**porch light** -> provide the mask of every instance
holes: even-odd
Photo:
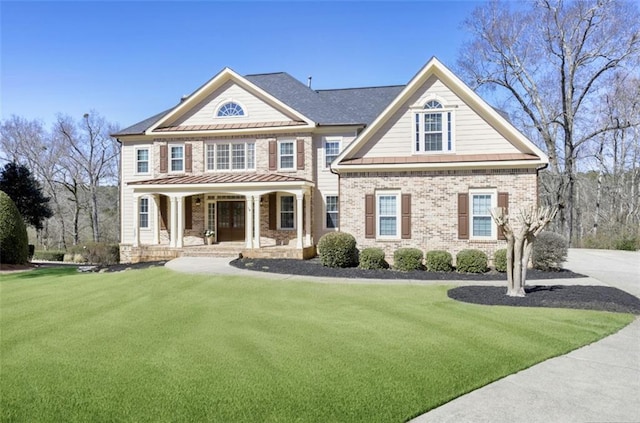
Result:
[[[200,197],[197,197],[195,203],[195,205],[199,207],[201,205],[201,201]]]

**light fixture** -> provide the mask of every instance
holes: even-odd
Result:
[[[195,203],[195,205],[199,207],[201,205],[201,201],[200,197],[197,197]]]

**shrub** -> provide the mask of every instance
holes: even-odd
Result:
[[[616,240],[613,247],[617,250],[635,251],[639,248],[640,244],[640,237],[637,237],[625,235],[621,238]]]
[[[400,248],[394,252],[394,268],[397,270],[403,271],[422,270],[423,268],[422,259],[423,261],[423,252],[416,248]]]
[[[119,246],[115,244],[97,243],[91,243],[86,245],[86,248],[83,257],[87,262],[98,265],[109,265],[119,263]]]
[[[38,260],[51,261],[63,261],[65,253],[63,251],[45,250],[36,250],[34,253],[34,259]]]
[[[505,249],[500,249],[495,252],[494,257],[494,266],[496,271],[501,272],[506,272],[507,270],[507,250]]]
[[[363,269],[371,269],[376,270],[389,268],[389,264],[385,261],[385,254],[383,250],[379,248],[372,247],[370,248],[366,248],[361,251],[359,257],[359,267]]]
[[[446,272],[452,270],[452,257],[450,253],[446,251],[438,250],[435,250],[427,252],[426,257],[426,267],[428,271],[438,272],[442,271]]]
[[[357,266],[358,262],[358,251],[356,247],[356,240],[351,234],[342,232],[333,232],[325,234],[321,237],[318,243],[319,256],[322,264],[328,267],[341,268]]]
[[[458,272],[471,273],[483,273],[487,271],[487,267],[488,259],[486,254],[480,250],[472,249],[467,249],[459,252],[456,257],[456,267]]]
[[[560,269],[567,256],[568,250],[568,241],[561,235],[551,232],[544,231],[537,236],[533,244],[532,259],[533,267],[537,269],[544,270]]]
[[[28,236],[24,221],[12,199],[4,192],[0,190],[0,263],[13,264],[26,264],[29,260]]]

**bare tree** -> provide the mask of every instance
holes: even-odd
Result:
[[[112,182],[117,174],[117,157],[119,153],[116,142],[109,134],[112,130],[106,120],[95,112],[84,115],[82,120],[75,122],[70,116],[59,116],[56,125],[56,130],[65,141],[70,149],[69,159],[79,171],[89,194],[89,201],[90,219],[94,243],[98,242],[100,238],[98,192],[100,185],[106,182]]]
[[[463,50],[458,62],[462,74],[472,86],[499,89],[499,95],[507,96],[515,120],[525,131],[532,129],[537,141],[545,148],[550,160],[551,171],[561,176],[554,190],[558,204],[561,230],[573,239],[575,223],[575,182],[581,147],[604,133],[628,128],[630,123],[619,121],[600,121],[593,116],[606,83],[606,77],[617,69],[632,67],[640,61],[640,14],[635,3],[615,0],[586,0],[582,1],[540,0],[531,3],[532,7],[512,10],[509,3],[496,0],[475,10],[465,25],[475,37]]]
[[[525,297],[526,274],[535,238],[556,215],[558,209],[540,208],[522,209],[512,223],[504,208],[494,208],[490,212],[497,225],[503,232],[507,241],[507,277],[508,283],[507,296]]]

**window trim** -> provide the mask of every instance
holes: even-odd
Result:
[[[277,196],[277,229],[285,231],[293,231],[297,229],[296,225],[297,223],[297,202],[296,195],[287,193],[278,193]],[[289,228],[282,227],[281,220],[282,213],[281,204],[281,199],[284,197],[293,197],[293,227]]]
[[[185,144],[169,144],[168,147],[168,173],[185,173]],[[181,161],[181,170],[173,170],[173,166],[172,166],[174,158],[172,156],[172,150],[175,148],[180,148],[182,151],[182,156],[179,160]],[[179,159],[174,159],[177,160]]]
[[[249,116],[247,109],[241,102],[233,98],[229,98],[222,101],[216,106],[214,114],[214,119],[224,119],[229,118],[231,119],[244,118]],[[232,103],[238,105],[242,109],[243,113],[242,115],[223,116],[219,116],[220,110],[226,105]]]
[[[322,170],[330,170],[330,164],[327,164],[327,143],[333,143],[338,142],[338,152],[332,161],[339,156],[342,150],[342,145],[343,137],[330,136],[332,137],[324,137],[323,142],[323,146],[322,151],[323,149],[322,160],[323,158],[322,166],[323,164]]]
[[[455,107],[447,105],[441,98],[430,97],[424,101],[421,105],[410,108],[413,110],[411,123],[412,127],[412,153],[421,155],[426,154],[450,154],[455,153],[455,138]],[[443,136],[441,150],[425,150],[424,132],[424,116],[428,114],[437,114],[441,114],[443,128],[441,132]],[[434,101],[437,102],[442,106],[439,108],[425,108],[427,104]],[[419,134],[419,143],[420,149],[416,147],[416,134]],[[418,132],[415,127],[416,123],[422,131]],[[417,123],[415,117],[419,117]],[[449,143],[452,147],[449,149]]]
[[[474,234],[473,221],[474,216],[473,209],[473,197],[479,195],[491,195],[491,209],[496,208],[497,206],[497,201],[498,193],[496,188],[473,188],[468,191],[469,199],[468,203],[469,211],[469,240],[490,240],[492,241],[497,240],[497,226],[489,213],[489,216],[491,224],[491,236],[480,236]],[[485,215],[481,215],[479,216],[485,217]]]
[[[401,240],[401,192],[398,190],[382,190],[375,192],[375,211],[376,239],[385,240]],[[387,197],[391,196],[395,197],[396,205],[396,212],[395,216],[396,220],[396,231],[395,235],[382,235],[380,231],[381,229],[379,207],[380,197]]]
[[[151,229],[150,215],[151,217],[150,208],[150,204],[149,197],[145,196],[138,197],[138,217],[137,215],[138,223],[138,229]],[[146,217],[146,224],[144,227],[142,224],[142,217],[144,214]],[[143,211],[142,202],[146,202],[146,212]]]
[[[295,139],[279,139],[277,142],[277,170],[287,172],[293,172],[297,170],[297,143]],[[291,157],[292,155],[292,166],[285,168],[281,167],[281,157],[282,159],[281,150],[281,145],[286,143],[290,143],[293,147]]]
[[[329,192],[323,195],[323,229],[331,231],[339,231],[340,227],[340,202],[339,195],[333,192]],[[336,204],[337,210],[330,213],[335,213],[337,216],[337,226],[332,228],[327,226],[327,216],[329,212],[327,209],[327,197],[336,197]]]
[[[151,174],[151,163],[150,148],[147,146],[144,147],[140,146],[139,147],[135,147],[134,151],[135,165],[135,174],[138,175],[147,175]],[[146,149],[147,153],[147,171],[145,172],[140,172],[138,166],[141,161],[139,160],[138,156],[138,152]]]

